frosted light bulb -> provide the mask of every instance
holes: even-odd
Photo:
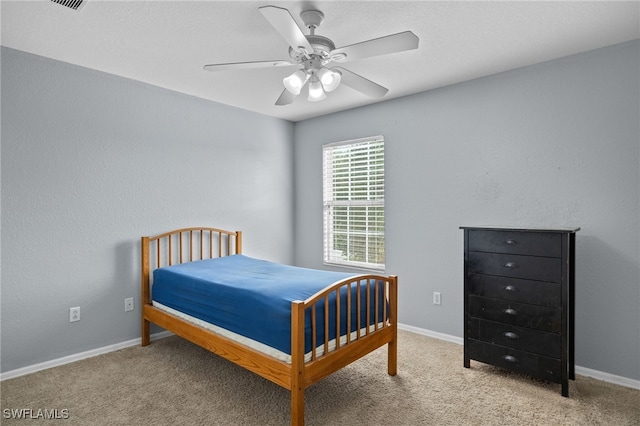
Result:
[[[318,72],[318,76],[321,82],[323,87],[326,92],[331,92],[337,88],[340,83],[341,79],[341,74],[337,72],[332,71],[326,68],[321,68]]]
[[[321,83],[316,76],[309,84],[309,91],[308,100],[313,102],[322,100],[326,98],[326,96]]]
[[[298,96],[301,90],[308,78],[308,75],[302,70],[298,70],[286,78],[283,79],[283,83],[286,89],[291,93]]]

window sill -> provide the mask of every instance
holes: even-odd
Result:
[[[322,262],[325,266],[342,268],[349,269],[371,273],[378,274],[382,273],[383,275],[387,269],[385,267],[381,268],[368,267],[364,266],[350,264],[338,263],[326,262]]]

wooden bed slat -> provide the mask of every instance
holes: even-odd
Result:
[[[384,301],[383,306],[383,318],[387,318],[387,305],[386,301]],[[388,294],[388,285],[387,283],[383,283],[383,284],[385,287],[384,294]]]
[[[216,237],[218,246],[218,257],[242,253],[242,231],[227,231],[206,226],[180,229],[151,237],[141,237],[142,346],[150,345],[150,324],[154,323],[283,387],[291,392],[291,425],[304,426],[304,390],[309,386],[383,345],[388,345],[388,375],[395,375],[397,371],[397,276],[363,275],[357,276],[332,284],[303,301],[293,301],[291,305],[291,362],[287,363],[236,342],[153,307],[151,298],[152,270],[161,267],[173,264],[176,259],[181,262],[215,257],[214,248]],[[310,359],[305,362],[305,311],[311,309],[310,320],[312,349]],[[336,339],[332,349],[329,339],[330,332],[329,313],[333,309],[336,313]],[[341,313],[346,313],[346,334],[344,343],[340,341]],[[318,325],[317,311],[323,303],[324,320]],[[356,316],[354,336],[351,336],[353,309]],[[366,310],[366,324],[362,324],[361,315],[363,304]],[[174,245],[171,241],[178,237],[178,253],[173,253]],[[205,256],[205,240],[208,233],[209,249]],[[325,339],[319,343],[317,336],[322,331]],[[155,254],[156,265],[151,265],[151,253]],[[163,246],[166,245],[167,258],[162,258]],[[185,232],[189,234],[187,245],[183,240]],[[383,320],[379,321],[380,305],[381,301]],[[194,232],[200,243],[194,245]],[[371,328],[372,307],[375,322]],[[352,289],[356,289],[356,296],[352,298]],[[335,293],[335,302],[329,301]],[[342,291],[346,291],[346,297],[342,298]],[[226,245],[226,255],[222,247]],[[375,295],[371,295],[372,285]]]
[[[312,330],[312,348],[316,348],[317,346],[317,334],[316,329],[317,331],[316,318],[316,308],[315,306],[311,308],[312,320],[311,328]],[[312,350],[312,356],[311,360],[314,361],[316,360],[316,349]]]
[[[329,354],[329,295],[327,294],[324,298],[324,335],[325,339],[324,342],[324,354]]]
[[[378,287],[379,283],[376,279],[374,282],[375,304],[375,309],[374,318],[375,316],[374,325],[374,330],[378,330],[379,307],[379,296]]]
[[[348,330],[347,337],[347,343],[348,345],[351,341],[351,331],[350,333],[351,327],[351,310],[352,306],[351,301],[351,282],[347,287],[347,327],[346,329]]]
[[[370,330],[370,326],[371,322],[370,313],[371,308],[370,303],[371,296],[370,295],[370,281],[366,279],[366,320],[365,331],[365,335],[368,335]]]
[[[172,255],[172,240],[170,237],[168,240],[168,261],[169,265],[172,265],[173,256]],[[161,243],[159,242],[158,244],[158,248],[160,248],[161,247]],[[180,247],[180,252],[182,252],[181,248]]]
[[[336,291],[336,328],[335,333],[337,337],[336,340],[336,349],[339,349],[341,344],[340,340],[341,332],[340,322],[341,320],[341,316],[340,293],[340,287]],[[346,309],[347,311],[347,315],[351,314],[348,305]],[[347,336],[351,331],[347,329]]]
[[[357,313],[361,312],[361,285],[359,280],[357,283],[357,307],[356,305]],[[360,339],[361,335],[361,316],[358,314],[357,317],[357,339]]]

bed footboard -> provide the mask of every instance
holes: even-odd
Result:
[[[397,372],[397,276],[361,275],[337,282],[305,300],[292,302],[292,327],[291,346],[292,350],[291,393],[292,425],[304,425],[304,389],[327,376],[386,344],[388,345],[388,374],[394,376]],[[305,325],[311,327],[311,359],[305,361]],[[329,324],[329,310],[335,311],[335,324]],[[334,334],[343,337],[330,340],[331,327],[335,327]],[[323,311],[322,320],[318,321],[318,310]],[[318,342],[318,336],[323,336],[323,341]],[[347,332],[342,335],[343,328]]]

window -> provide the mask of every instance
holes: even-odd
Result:
[[[384,140],[382,136],[328,144],[323,146],[323,193],[324,223],[324,262],[328,264],[362,267],[370,269],[384,270],[385,264],[384,180]]]

